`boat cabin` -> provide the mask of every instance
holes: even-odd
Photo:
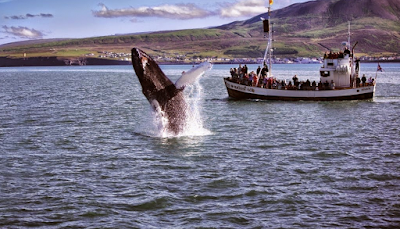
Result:
[[[325,54],[323,62],[323,66],[320,69],[320,79],[321,83],[331,83],[333,82],[336,88],[347,88],[353,85],[351,82],[358,74],[358,69],[352,69],[351,56],[350,52],[346,48],[345,52]],[[356,74],[352,74],[352,72],[356,72]]]

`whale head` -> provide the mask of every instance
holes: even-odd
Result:
[[[165,95],[165,99],[169,99],[175,96],[177,92],[175,85],[172,81],[168,79],[160,68],[158,64],[147,54],[141,50],[137,48],[132,48],[132,64],[138,78],[142,86],[142,91],[143,93],[149,101],[155,99],[162,101],[158,101],[161,105],[165,103],[163,101],[163,97],[157,97],[157,93],[164,92],[170,95]],[[168,91],[164,90],[168,87]]]

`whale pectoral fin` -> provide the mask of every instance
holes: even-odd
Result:
[[[177,89],[179,89],[183,90],[185,86],[192,84],[201,76],[208,70],[211,69],[212,65],[212,64],[208,62],[204,62],[199,65],[193,68],[186,72],[183,72],[181,77],[176,81],[175,85]]]
[[[188,84],[189,81],[190,83],[190,77],[187,77],[185,72],[183,72],[181,76],[175,83],[175,87],[179,90],[183,90]]]

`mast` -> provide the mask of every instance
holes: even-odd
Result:
[[[353,85],[355,85],[356,73],[356,71],[354,61],[354,47],[351,49],[351,22],[349,20],[348,22],[348,50],[349,48],[351,52],[350,57],[350,80],[353,81]]]
[[[272,77],[272,54],[273,50],[272,43],[272,32],[270,28],[268,36],[269,50],[269,69],[268,73],[269,77]],[[268,11],[268,20],[270,23],[271,13],[271,8],[272,0],[269,0]]]
[[[264,64],[268,57],[268,77],[271,77],[272,75],[271,71],[272,69],[272,50],[273,52],[272,43],[272,31],[270,27],[271,9],[271,5],[273,4],[273,0],[269,0],[268,3],[268,15],[267,19],[264,19],[262,18],[263,21],[264,33],[268,33],[268,41],[264,56],[263,61]]]

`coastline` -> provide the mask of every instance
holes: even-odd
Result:
[[[54,57],[40,57],[18,58],[14,58],[0,57],[0,67],[13,67],[36,66],[63,66],[84,65],[130,65],[130,61],[113,60],[109,59],[91,58],[70,58],[72,59],[65,58],[61,58],[53,56]]]
[[[13,67],[36,66],[68,66],[91,65],[131,65],[130,61],[99,58],[63,58],[52,56],[54,57],[38,57],[20,58],[16,58],[0,57],[0,67]],[[253,61],[230,61],[228,62],[213,62],[213,64],[258,64]],[[200,63],[172,62],[159,62],[160,65],[191,65]],[[368,61],[364,60],[363,63],[400,63],[400,60],[392,60],[372,61]]]

